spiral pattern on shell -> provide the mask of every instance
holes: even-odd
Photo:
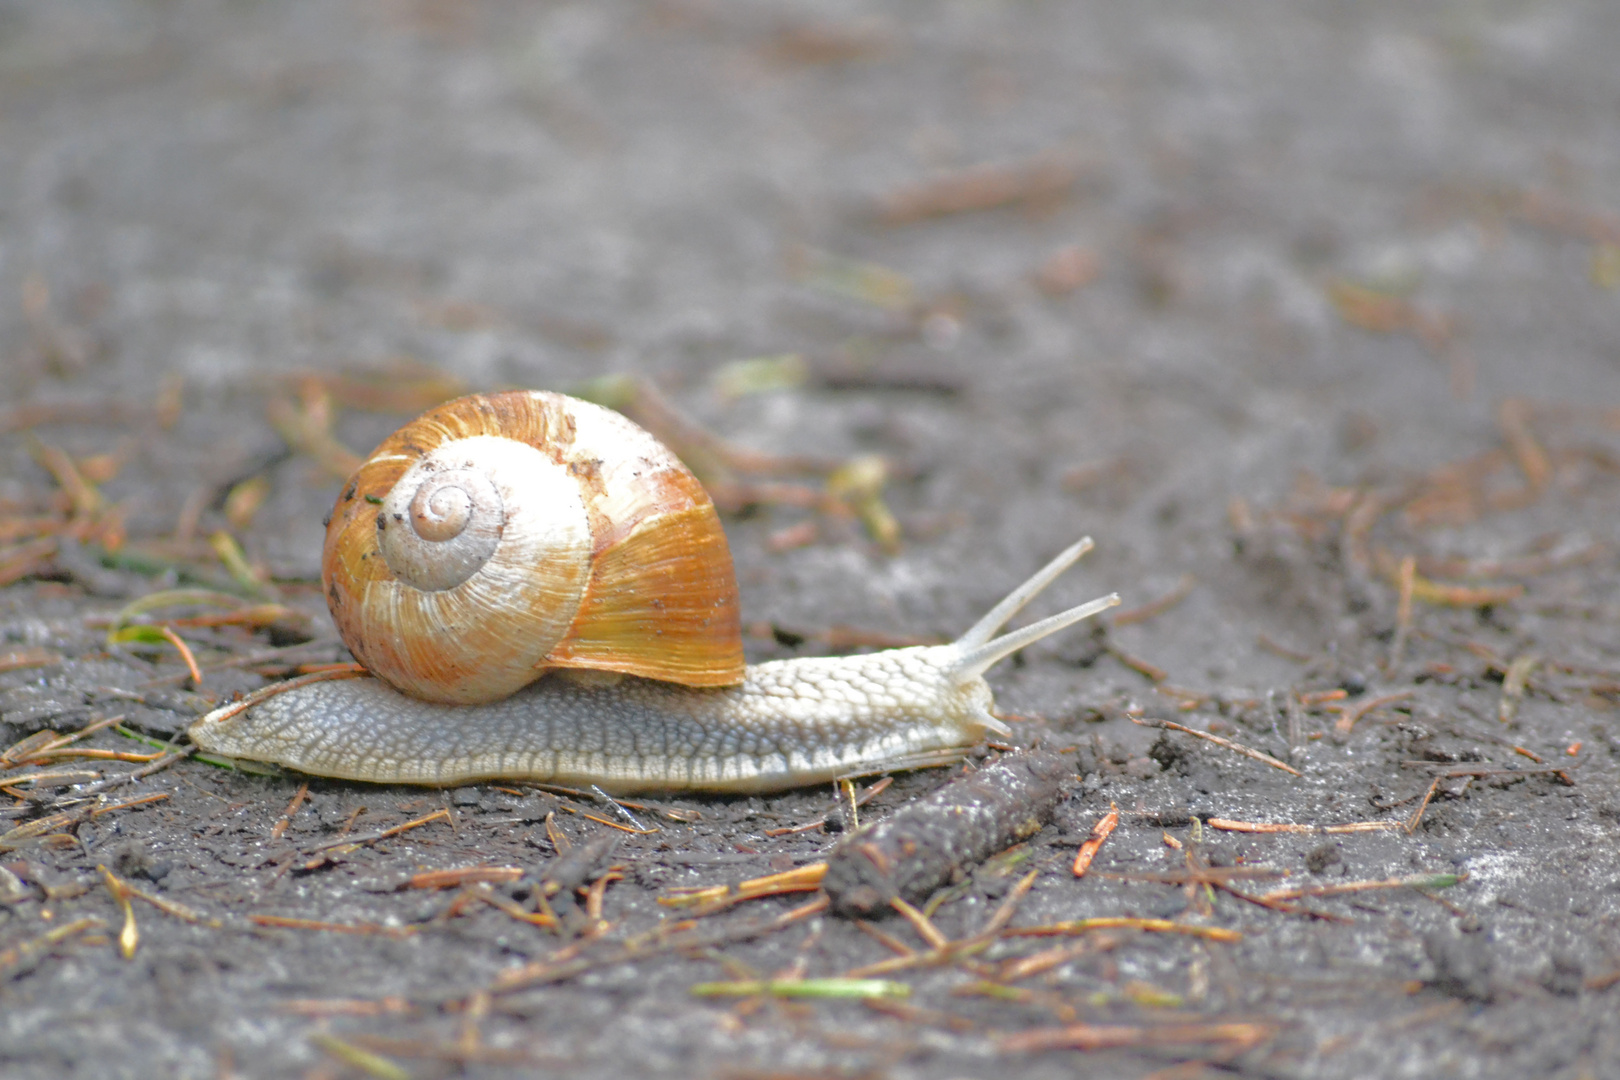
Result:
[[[729,550],[710,499],[690,472],[661,443],[615,412],[561,395],[528,390],[465,397],[431,410],[384,441],[345,486],[329,524],[322,562],[328,604],[344,641],[365,667],[412,696],[451,704],[503,698],[554,667],[622,672],[697,686],[734,685],[743,675],[738,606]]]

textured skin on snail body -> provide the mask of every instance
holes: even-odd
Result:
[[[544,679],[499,702],[475,706],[451,706],[410,699],[374,679],[317,683],[266,701],[252,710],[250,723],[227,719],[212,730],[192,732],[217,753],[278,761],[306,772],[351,779],[448,785],[493,778],[525,778],[627,791],[646,789],[772,790],[887,767],[946,760],[999,724],[987,714],[991,693],[981,678],[957,689],[941,677],[947,647],[898,649],[873,655],[780,661],[751,666],[742,686],[702,691],[630,676],[609,685],[585,685],[563,676]]]
[[[516,392],[458,400],[432,411],[386,441],[346,487],[330,523],[323,561],[329,604],[350,651],[376,676],[273,687],[200,718],[188,733],[205,750],[345,779],[449,785],[496,778],[600,785],[610,790],[677,789],[764,791],[953,760],[989,732],[1005,734],[983,675],[997,660],[1118,602],[1117,595],[1096,600],[997,637],[1006,621],[1091,547],[1089,538],[1066,549],[950,645],[897,649],[859,656],[793,659],[743,667],[730,556],[708,498],[669,452],[621,416],[559,395]],[[568,602],[562,615],[527,613],[535,589]],[[549,556],[532,542],[538,533],[562,539],[563,556]],[[498,608],[494,631],[478,624],[483,607]],[[551,514],[538,526],[520,518],[535,508]],[[609,462],[613,440],[623,438],[629,453]],[[496,513],[482,509],[492,488],[500,498]],[[523,634],[555,639],[542,649]],[[623,480],[609,495],[597,488]]]

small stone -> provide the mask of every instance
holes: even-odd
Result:
[[[1549,959],[1547,968],[1540,977],[1540,983],[1547,990],[1555,995],[1572,997],[1577,996],[1583,991],[1585,980],[1585,968],[1579,957],[1568,953],[1554,953]]]
[[[1459,936],[1440,930],[1424,938],[1424,949],[1435,969],[1431,984],[1443,992],[1463,1000],[1489,1003],[1494,997],[1491,975],[1493,964],[1490,952],[1491,944],[1487,935],[1480,934]]]
[[[130,841],[117,849],[113,856],[113,869],[122,877],[140,877],[155,883],[167,875],[172,868],[170,863],[154,858],[144,845],[137,841]]]
[[[1162,771],[1160,763],[1149,757],[1144,756],[1132,758],[1125,764],[1124,772],[1133,779],[1146,780],[1158,775]]]
[[[480,804],[482,796],[478,788],[473,786],[454,789],[451,794],[451,802],[454,807],[475,807]]]
[[[1337,843],[1329,842],[1312,849],[1305,857],[1305,863],[1308,870],[1312,873],[1318,875],[1325,873],[1328,868],[1343,861]]]

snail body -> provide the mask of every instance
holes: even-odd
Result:
[[[730,554],[708,498],[688,471],[646,433],[612,412],[554,394],[514,392],[461,399],[430,412],[385,441],[345,488],[328,528],[322,571],[335,621],[354,655],[378,677],[312,682],[217,709],[191,726],[191,737],[203,750],[345,779],[448,785],[499,778],[600,785],[610,790],[677,789],[764,791],[952,760],[990,731],[1005,734],[983,673],[1006,655],[1119,602],[1108,596],[997,637],[1007,620],[1091,547],[1089,538],[1069,547],[953,643],[851,656],[782,660],[743,667]],[[526,589],[536,577],[563,610],[498,617],[493,631],[476,624],[481,606],[533,607]],[[560,538],[565,555],[537,555],[530,545],[536,534]],[[560,524],[512,523],[535,508],[558,509]],[[476,506],[491,488],[501,497],[493,518]],[[502,426],[523,429],[518,448],[503,446]],[[445,542],[460,545],[442,565],[431,556]],[[494,652],[494,678],[485,678],[476,660]],[[419,535],[397,545],[388,534],[410,528]],[[387,629],[388,618],[404,612],[403,630]],[[494,583],[480,580],[494,562]],[[627,486],[604,491],[610,478]]]

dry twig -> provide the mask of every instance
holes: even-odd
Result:
[[[1098,851],[1117,825],[1119,818],[1119,811],[1117,805],[1111,802],[1109,811],[1093,828],[1088,839],[1081,844],[1073,863],[1072,870],[1075,877],[1081,877],[1085,875]]]
[[[1152,718],[1133,716],[1129,718],[1139,726],[1162,728],[1178,731],[1210,742],[1296,776],[1301,776],[1300,771],[1269,755],[1220,736],[1194,729],[1171,721]]]

